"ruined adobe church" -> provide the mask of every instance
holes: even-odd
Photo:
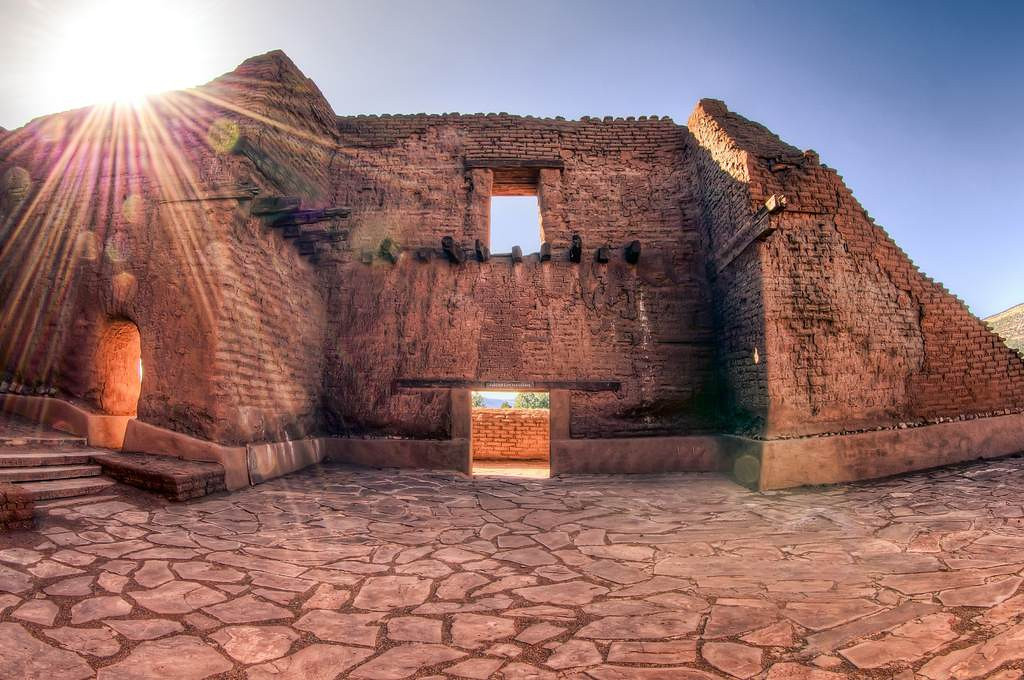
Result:
[[[319,91],[280,51],[254,58],[202,88],[162,95],[140,110],[92,108],[44,117],[0,136],[0,286],[5,408],[82,430],[101,445],[222,462],[233,488],[272,477],[324,458],[368,464],[468,469],[469,390],[502,385],[550,391],[552,473],[726,470],[761,489],[858,479],[1024,450],[1024,363],[945,289],[922,274],[859,205],[835,171],[713,99],[699,102],[685,127],[663,117],[565,120],[489,114],[337,116]],[[544,246],[521,257],[487,253],[491,196],[537,195]]]

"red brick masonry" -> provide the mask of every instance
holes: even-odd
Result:
[[[0,482],[0,530],[26,527],[31,525],[33,516],[33,503],[27,494],[15,485],[7,482]]]
[[[548,459],[550,441],[549,434],[549,411],[545,409],[531,409],[475,408],[472,412],[472,455],[475,460],[513,459],[524,460]]]

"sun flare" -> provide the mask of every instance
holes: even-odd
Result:
[[[70,13],[56,32],[52,60],[47,69],[47,86],[64,94],[74,106],[110,102],[137,104],[150,94],[193,86],[208,77],[203,68],[204,40],[202,23],[193,15],[188,15],[173,4],[141,0],[131,1],[109,0],[105,2],[84,4],[78,11]]]

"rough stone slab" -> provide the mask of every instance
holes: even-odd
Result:
[[[401,680],[415,674],[423,668],[465,657],[465,653],[443,645],[425,644],[408,644],[394,647],[354,670],[350,677],[368,680]]]
[[[368,577],[353,601],[353,605],[360,609],[385,611],[398,608],[404,608],[421,604],[426,601],[431,589],[431,580],[411,576]]]
[[[93,672],[89,665],[79,656],[73,652],[60,649],[39,641],[20,625],[13,623],[0,623],[0,671],[12,679],[25,679],[80,680],[93,677]]]
[[[99,657],[108,657],[116,654],[121,650],[121,645],[116,639],[114,632],[105,627],[95,628],[84,628],[62,627],[44,631],[46,636],[56,641],[63,647],[82,654]]]
[[[104,624],[110,627],[129,640],[140,641],[151,640],[174,633],[180,632],[184,629],[178,621],[165,619],[105,619]]]
[[[245,664],[255,664],[279,658],[285,655],[300,635],[291,629],[283,626],[229,626],[213,633],[209,637],[218,643],[234,659]]]
[[[293,614],[288,610],[271,603],[261,601],[250,595],[247,595],[230,601],[210,606],[204,607],[203,611],[226,623],[237,624],[286,619],[293,618]]]
[[[135,647],[127,658],[117,663],[99,670],[96,680],[166,680],[171,677],[177,680],[199,680],[231,670],[233,664],[212,647],[202,642],[198,637],[180,635],[160,640],[144,642]]]
[[[248,672],[248,680],[333,680],[339,677],[344,677],[345,672],[371,655],[373,651],[363,648],[356,648],[337,645],[313,644],[289,656],[250,668]]]
[[[311,632],[319,638],[325,641],[371,647],[376,645],[379,634],[380,626],[376,625],[380,618],[380,614],[344,614],[322,610],[313,610],[303,616],[293,624],[297,629]]]
[[[670,612],[664,614],[630,617],[606,617],[586,625],[577,633],[577,637],[609,640],[658,640],[690,634],[696,631],[701,619],[699,614],[688,612]]]
[[[152,590],[131,592],[127,594],[141,606],[158,614],[185,614],[200,608],[225,601],[227,598],[224,594],[198,583],[183,581],[172,581]]]
[[[71,625],[77,625],[104,618],[126,616],[131,612],[133,606],[117,595],[95,597],[78,602],[71,607]]]

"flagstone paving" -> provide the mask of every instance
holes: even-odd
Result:
[[[117,486],[114,494],[43,504],[37,529],[0,535],[0,678],[59,680],[65,678],[186,678],[432,680],[467,678],[585,680],[767,678],[771,680],[835,680],[843,677],[912,680],[1021,679],[1024,671],[1024,458],[1012,458],[869,483],[759,494],[712,475],[470,479],[450,474],[320,466],[237,493],[174,504]]]

